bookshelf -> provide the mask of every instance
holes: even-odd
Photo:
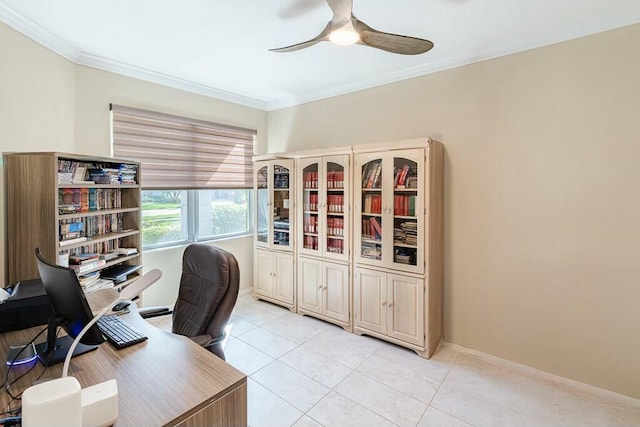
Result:
[[[350,295],[350,264],[351,160],[351,151],[326,150],[323,154],[314,152],[297,154],[296,165],[297,206],[302,206],[297,211],[297,243],[296,250],[298,255],[297,276],[298,313],[315,317],[338,325],[351,332],[352,327]]]
[[[103,286],[112,286],[101,275],[110,267],[121,264],[142,265],[141,234],[141,189],[139,183],[141,171],[139,163],[132,161],[54,152],[4,153],[7,218],[7,283],[39,278],[34,251],[37,246],[47,259],[60,265],[68,265],[75,269],[86,292]],[[112,285],[117,288],[127,285],[138,277],[139,271]]]
[[[254,279],[253,296],[288,308],[292,311],[296,311],[294,238],[293,233],[295,223],[294,208],[294,159],[257,157],[254,160],[255,231],[254,240],[255,251],[254,260]]]
[[[411,349],[423,357],[430,357],[442,339],[442,311],[443,285],[442,281],[443,255],[442,193],[443,155],[442,145],[434,141],[424,139],[394,142],[382,148],[370,145],[354,147],[354,216],[353,287],[354,333],[374,336]]]

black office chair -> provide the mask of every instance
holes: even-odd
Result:
[[[180,335],[187,336],[224,360],[224,352],[221,344],[225,337],[225,328],[237,300],[239,288],[239,270],[236,258],[229,252],[214,246],[202,244],[192,244],[187,247],[183,255],[182,268],[178,297],[173,310],[172,332]],[[151,317],[158,314],[152,309],[148,311],[141,309],[142,317]]]

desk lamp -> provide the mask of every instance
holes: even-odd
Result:
[[[116,379],[110,380],[82,389],[76,378],[68,375],[68,368],[74,351],[83,336],[95,323],[102,316],[120,302],[132,299],[152,284],[159,280],[162,274],[158,268],[150,271],[122,290],[119,297],[106,306],[89,322],[85,326],[75,339],[69,349],[65,359],[61,378],[34,385],[26,389],[22,396],[22,423],[24,427],[54,426],[67,427],[94,427],[109,426],[113,424],[117,418],[117,405],[118,395]]]

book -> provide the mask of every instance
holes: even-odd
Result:
[[[86,264],[99,259],[100,255],[101,254],[95,253],[83,253],[81,254],[70,255],[69,258],[69,262],[76,265],[81,264]]]
[[[76,183],[74,184],[80,183],[85,180],[86,173],[87,169],[84,165],[77,164],[73,173],[72,178],[72,183]]]
[[[381,162],[378,162],[375,175],[373,181],[371,185],[371,188],[377,188],[381,187],[379,185],[381,178],[382,165]]]
[[[89,210],[89,189],[87,188],[81,188],[80,191],[80,212],[88,212]]]
[[[112,252],[111,252],[100,254],[99,258],[102,259],[106,260],[104,261],[109,261],[119,257],[120,255],[118,252],[114,251]]]
[[[138,249],[136,248],[129,248],[121,247],[116,249],[115,249],[114,253],[115,252],[122,255],[133,255],[138,253]]]
[[[69,267],[69,254],[67,253],[63,253],[58,255],[58,265],[62,266],[63,267]]]
[[[127,276],[142,268],[142,265],[137,265],[120,264],[104,269],[101,273],[101,277],[107,279],[113,280],[116,283],[124,282],[127,278]]]
[[[71,265],[70,267],[79,275],[87,272],[91,270],[99,268],[105,265],[107,261],[101,260],[94,260],[94,261],[87,263],[79,265]]]

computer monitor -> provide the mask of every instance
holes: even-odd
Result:
[[[35,251],[39,274],[51,304],[53,315],[49,320],[46,342],[36,345],[36,351],[41,362],[48,366],[63,362],[73,341],[87,324],[93,319],[93,315],[75,272],[71,269],[52,264],[46,261],[38,247]],[[73,354],[75,356],[96,349],[98,345],[102,344],[105,340],[98,327],[94,324],[81,339]],[[64,328],[68,335],[56,338],[58,326]]]

